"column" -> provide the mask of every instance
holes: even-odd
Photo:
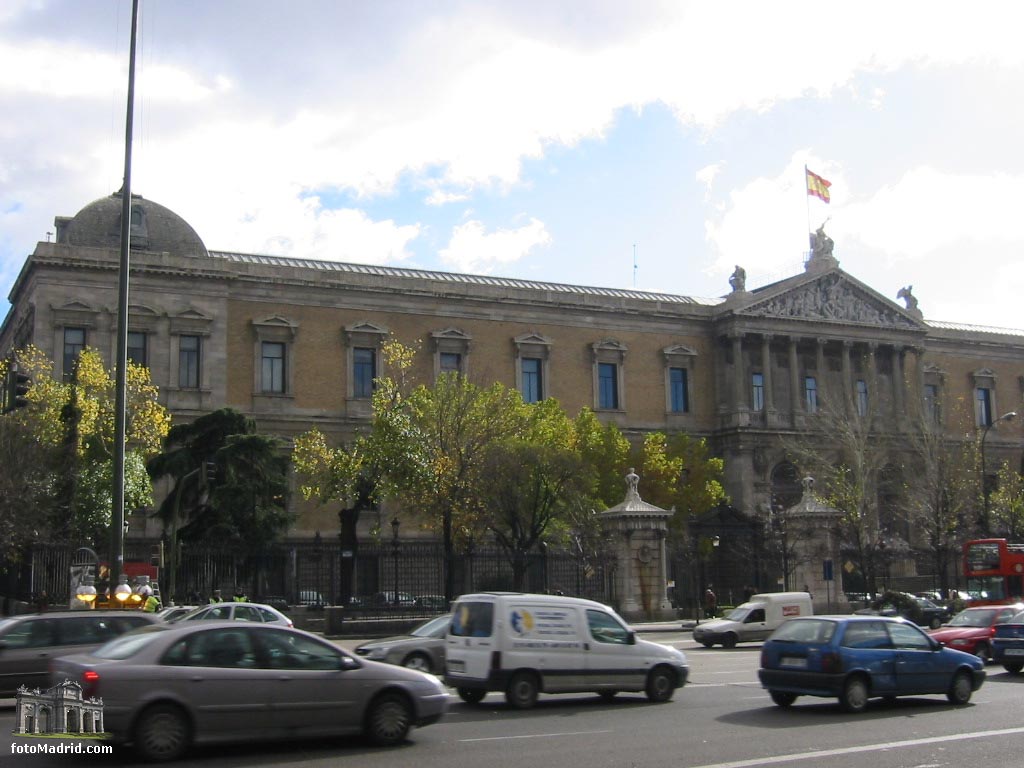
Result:
[[[770,344],[772,337],[768,334],[764,334],[762,337],[761,360],[762,364],[762,372],[764,384],[764,423],[766,426],[772,423],[775,414],[774,393],[772,381]]]
[[[742,334],[734,333],[729,336],[732,343],[733,367],[733,403],[732,412],[748,410],[746,395],[746,384],[742,353]]]
[[[905,390],[906,384],[904,366],[904,358],[905,350],[901,345],[893,346],[892,373],[893,399],[895,413],[893,421],[898,427],[903,423],[905,415]]]
[[[879,410],[875,405],[879,402],[877,364],[878,343],[873,341],[868,343],[868,369],[866,383],[868,388],[867,399],[867,414],[869,419],[869,423],[880,415]]]
[[[844,402],[845,400],[844,411],[848,417],[855,413],[853,407],[854,404],[851,392],[853,385],[851,373],[852,369],[850,359],[850,352],[854,342],[847,340],[842,340],[842,383]]]
[[[790,373],[790,394],[791,422],[792,426],[797,426],[803,422],[802,416],[799,362],[797,351],[797,339],[794,337],[789,337],[788,342],[788,353]]]
[[[829,386],[826,382],[826,365],[824,353],[824,349],[826,340],[819,338],[816,341],[816,373],[818,392],[819,409],[824,404],[830,402],[826,399],[832,394],[827,390]]]

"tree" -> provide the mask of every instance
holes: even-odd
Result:
[[[198,417],[194,422],[174,426],[167,435],[163,451],[149,462],[147,469],[154,479],[169,477],[174,484],[158,510],[168,539],[169,594],[174,595],[180,543],[219,540],[237,545],[247,556],[259,553],[285,530],[292,520],[287,513],[286,493],[289,458],[280,439],[257,433],[255,422],[229,407]]]
[[[27,397],[30,405],[5,417],[21,424],[48,453],[52,494],[48,507],[34,510],[54,538],[79,542],[103,540],[111,520],[113,500],[116,384],[97,350],[86,348],[79,354],[74,376],[68,381],[54,379],[52,362],[37,347],[29,346],[15,354],[20,370],[30,376],[31,384]],[[147,458],[156,453],[170,426],[170,414],[158,401],[158,389],[151,383],[148,369],[129,362],[126,379],[126,404],[125,505],[128,511],[152,505],[152,485],[142,468]]]
[[[592,484],[591,494],[599,506],[610,507],[621,502],[623,497],[622,480],[627,471],[631,447],[629,442],[614,423],[602,424],[591,409],[583,408],[574,420],[575,448],[579,453],[590,476]]]
[[[728,500],[722,481],[724,462],[721,458],[711,456],[706,440],[679,432],[668,436],[656,431],[645,436],[639,462],[644,490],[642,495],[648,502],[666,509],[676,509],[672,523],[677,529],[684,527],[687,521]]]
[[[39,510],[46,510],[51,500],[54,475],[51,464],[55,461],[54,452],[39,442],[27,424],[9,417],[0,417],[0,464],[5,469],[0,474],[0,560],[16,561],[21,557],[24,548],[35,542],[50,539],[49,516],[40,514]]]
[[[883,470],[889,462],[889,455],[885,445],[871,429],[872,413],[859,414],[842,399],[836,402],[824,404],[808,421],[808,432],[783,441],[791,458],[801,471],[815,478],[819,497],[839,512],[838,533],[854,565],[864,577],[869,592],[877,592],[877,576],[886,553],[882,537],[883,529],[879,511],[879,489]]]
[[[527,419],[522,435],[494,442],[486,451],[483,469],[487,482],[481,487],[482,499],[480,522],[495,538],[507,555],[513,573],[513,590],[524,590],[528,552],[543,544],[548,533],[562,539],[572,527],[571,513],[587,508],[593,502],[588,494],[593,484],[587,476],[581,456],[576,449],[573,423],[555,400],[549,399],[536,404],[526,405]]]
[[[1006,537],[1016,542],[1024,541],[1024,476],[1007,462],[1001,466],[998,475],[998,488],[991,493],[990,500],[993,518],[997,528],[1005,532]]]

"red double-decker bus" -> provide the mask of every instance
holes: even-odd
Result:
[[[963,550],[964,556],[963,569],[971,605],[1010,604],[1024,600],[1024,543],[1011,543],[1004,539],[975,539],[965,542]]]

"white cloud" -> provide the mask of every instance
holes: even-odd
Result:
[[[543,223],[532,218],[527,225],[514,229],[501,229],[488,233],[484,224],[479,221],[471,221],[454,228],[448,247],[442,250],[439,255],[443,263],[460,271],[474,273],[488,273],[497,265],[504,265],[516,262],[536,247],[548,245],[552,239]]]

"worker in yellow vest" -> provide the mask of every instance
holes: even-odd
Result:
[[[248,602],[248,599],[244,593],[241,587],[236,587],[234,591],[233,600],[235,602]]]

